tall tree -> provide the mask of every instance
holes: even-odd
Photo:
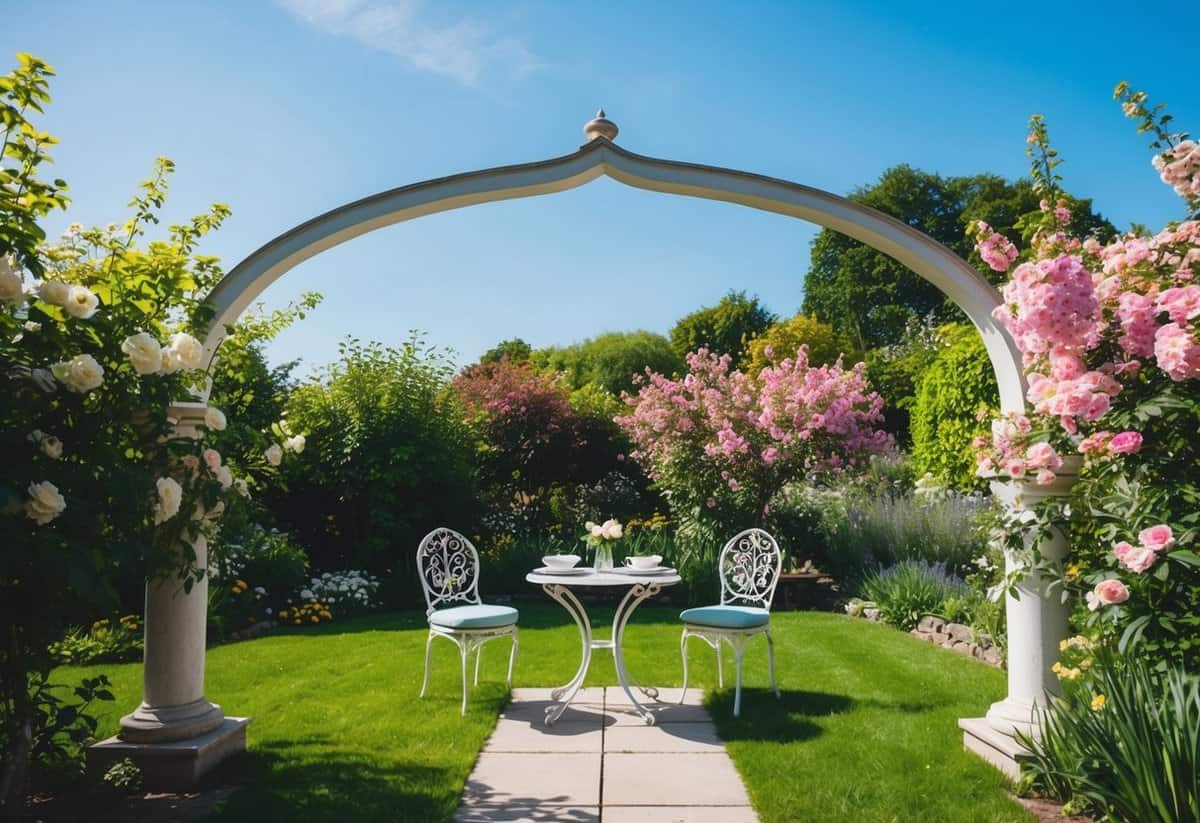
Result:
[[[680,359],[702,347],[717,355],[730,355],[735,367],[741,365],[747,344],[753,339],[764,332],[775,322],[776,318],[756,297],[748,297],[744,291],[731,291],[714,306],[704,307],[681,318],[670,331],[671,346]]]
[[[670,342],[660,334],[641,330],[629,332],[611,332],[564,347],[552,347],[535,351],[531,359],[537,369],[562,373],[570,389],[577,390],[588,384],[595,384],[614,394],[634,390],[633,376],[644,374],[646,367],[658,373],[671,375],[683,369],[683,359],[675,354]]]
[[[958,309],[935,287],[892,258],[842,234],[825,229],[812,242],[811,267],[806,280],[803,311],[851,336],[862,350],[898,342],[910,321],[952,322],[964,319]],[[992,173],[961,177],[945,177],[903,165],[886,170],[877,182],[852,192],[850,198],[890,215],[934,238],[964,258],[995,283],[1000,277],[980,261],[966,230],[971,222],[982,219],[1023,249],[1022,235],[1016,227],[1019,216],[1037,208],[1040,198],[1027,179],[1011,183]],[[1104,240],[1116,231],[1107,220],[1092,211],[1090,199],[1067,198],[1073,214],[1070,231],[1079,236],[1094,234]]]

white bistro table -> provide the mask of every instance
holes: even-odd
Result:
[[[533,572],[525,576],[528,582],[541,585],[546,594],[561,604],[573,617],[581,634],[582,658],[576,673],[569,682],[551,692],[554,703],[546,709],[545,723],[550,726],[559,719],[583,683],[589,667],[593,649],[608,649],[612,651],[618,681],[634,708],[649,726],[655,723],[655,715],[641,704],[634,695],[635,688],[649,698],[657,699],[659,690],[639,685],[629,673],[625,665],[622,648],[624,629],[632,613],[643,601],[656,595],[664,588],[678,584],[682,579],[677,573],[641,574],[617,570],[603,571],[585,569],[580,573],[567,575]],[[610,639],[594,639],[587,610],[572,590],[577,588],[628,589],[615,611]]]

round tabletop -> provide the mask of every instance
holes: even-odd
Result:
[[[531,572],[525,578],[528,582],[540,585],[559,585],[569,587],[611,587],[630,586],[639,584],[648,585],[670,586],[681,582],[681,576],[677,573],[639,574],[635,572],[615,571],[600,571],[592,569],[583,569],[582,573],[562,574]]]

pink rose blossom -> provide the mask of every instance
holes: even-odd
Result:
[[[1127,555],[1134,550],[1134,547],[1126,541],[1121,541],[1114,546],[1112,551],[1115,557],[1119,560],[1124,560]]]
[[[1036,475],[1036,485],[1049,485],[1055,482],[1056,478],[1056,474],[1052,471],[1048,469],[1039,469]]]
[[[221,455],[215,450],[207,447],[202,454],[204,462],[210,470],[214,471],[220,467],[222,462]]]
[[[1170,527],[1164,523],[1142,530],[1137,536],[1142,546],[1153,551],[1163,551],[1173,546],[1176,542]]]
[[[1115,605],[1128,601],[1130,594],[1128,589],[1119,579],[1107,579],[1097,584],[1088,600],[1089,608],[1093,610],[1102,605]]]
[[[1124,431],[1114,436],[1108,445],[1108,450],[1115,454],[1128,454],[1135,453],[1141,448],[1142,442],[1142,435],[1135,431]]]
[[[1157,553],[1150,549],[1143,547],[1136,547],[1127,552],[1125,556],[1121,558],[1122,564],[1132,572],[1140,574],[1154,564],[1158,557]]]
[[[1200,347],[1187,329],[1175,323],[1168,323],[1157,330],[1154,337],[1154,355],[1160,368],[1174,380],[1181,381],[1200,375]]]

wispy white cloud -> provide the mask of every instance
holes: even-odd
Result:
[[[419,0],[275,0],[276,5],[320,30],[337,35],[350,37],[369,47],[394,55],[416,70],[444,76],[471,87],[479,86],[486,78],[520,79],[542,67],[542,61],[517,38],[498,34],[489,22],[480,18],[466,17],[450,23],[438,24],[429,20]]]

